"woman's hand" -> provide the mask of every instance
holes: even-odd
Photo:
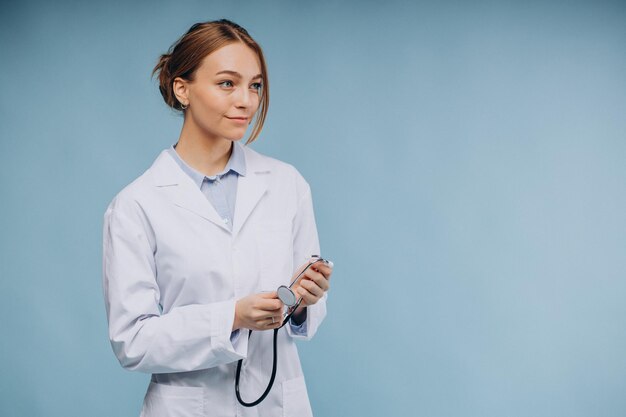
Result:
[[[312,265],[306,270],[300,280],[296,283],[292,289],[298,298],[302,298],[302,302],[298,308],[293,314],[292,319],[297,324],[301,324],[306,318],[306,307],[313,305],[321,299],[325,292],[329,290],[330,286],[329,280],[332,274],[332,267],[325,263],[319,262]],[[309,264],[307,263],[298,270],[298,273]]]
[[[232,331],[242,328],[258,331],[274,329],[281,327],[283,319],[283,303],[279,300],[275,291],[265,293],[253,294],[238,300],[235,307],[235,317]]]

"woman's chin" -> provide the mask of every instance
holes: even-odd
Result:
[[[241,140],[244,136],[246,132],[245,130],[241,132],[235,132],[227,136],[225,136],[225,139],[236,142],[237,141]]]

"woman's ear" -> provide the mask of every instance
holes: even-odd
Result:
[[[182,105],[187,106],[189,105],[188,92],[188,82],[180,77],[176,77],[173,82],[173,91],[177,99]]]

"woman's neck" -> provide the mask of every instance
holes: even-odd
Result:
[[[232,151],[233,141],[225,139],[211,138],[207,138],[203,137],[196,132],[191,132],[183,126],[176,148],[176,151],[179,155],[189,166],[202,173],[208,176],[212,176],[222,171],[228,162]]]

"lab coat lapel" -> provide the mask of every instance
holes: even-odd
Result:
[[[257,153],[253,151],[246,146],[242,146],[245,155],[247,175],[238,177],[237,194],[233,230],[233,235],[236,236],[242,228],[250,215],[267,190],[267,177],[270,172],[269,167],[264,163]]]
[[[195,214],[215,224],[226,231],[230,232],[213,206],[187,174],[181,170],[177,164],[167,152],[163,151],[156,160],[151,168],[153,171],[156,187],[163,190],[174,204]]]

